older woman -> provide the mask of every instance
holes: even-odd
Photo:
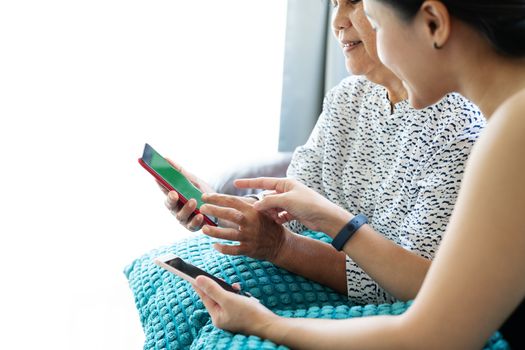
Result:
[[[378,303],[415,298],[449,220],[460,184],[466,159],[485,122],[477,108],[457,94],[450,94],[433,106],[419,111],[410,107],[406,100],[407,92],[401,81],[379,61],[376,50],[375,34],[363,11],[362,3],[342,2],[333,11],[332,28],[341,45],[348,70],[355,75],[346,79],[326,95],[323,111],[307,143],[295,151],[287,176],[296,179],[352,214],[364,213],[370,222],[369,233],[358,238],[345,254],[334,250],[330,245],[298,234],[306,228],[295,221],[285,227],[274,223],[240,198],[221,196],[210,197],[201,212],[233,222],[233,227],[204,227],[203,232],[210,236],[241,242],[238,246],[216,245],[217,250],[226,254],[245,255],[270,261],[283,268],[329,286],[359,303]],[[202,218],[196,217],[188,225],[199,226]],[[176,201],[168,201],[169,208],[176,211]],[[184,223],[187,217],[181,212],[177,214]],[[191,213],[194,207],[190,207],[186,213]]]
[[[523,328],[525,288],[525,226],[523,222],[525,207],[525,187],[522,182],[525,171],[525,119],[522,114],[525,109],[525,0],[475,1],[455,0],[435,1],[365,0],[366,11],[378,34],[378,47],[382,60],[404,80],[411,104],[419,108],[434,103],[449,91],[459,91],[477,103],[490,121],[470,158],[458,201],[439,251],[412,306],[403,315],[343,320],[302,320],[279,318],[258,303],[223,291],[208,278],[197,278],[197,288],[216,325],[230,330],[258,335],[295,348],[402,349],[480,349],[493,331],[503,325],[503,334],[514,348],[523,348]],[[356,219],[353,214],[323,200],[318,194],[296,181],[288,179],[257,179],[240,181],[238,185],[276,190],[278,194],[268,196],[256,205],[259,209],[278,208],[284,220],[291,217],[329,233],[349,255],[358,241],[371,234],[371,227]],[[346,222],[357,224],[350,228]]]

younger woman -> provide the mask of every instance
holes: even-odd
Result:
[[[502,333],[511,344],[517,347],[522,336],[515,326],[523,316],[523,301],[525,294],[525,187],[524,181],[525,167],[525,6],[525,0],[427,0],[364,0],[365,11],[377,32],[378,53],[382,61],[403,80],[413,107],[420,108],[433,104],[449,92],[459,92],[476,103],[489,120],[488,126],[477,143],[469,159],[459,197],[442,243],[413,305],[403,315],[356,318],[344,320],[289,319],[276,316],[259,303],[223,290],[210,279],[199,276],[196,287],[216,326],[236,332],[256,335],[293,348],[393,349],[397,348],[420,349],[479,349],[494,331],[503,326]],[[259,210],[278,209],[282,220],[297,219],[312,229],[323,231],[341,242],[340,232],[354,233],[353,238],[341,241],[345,252],[371,229],[365,224],[354,230],[346,225],[350,221],[356,223],[352,215],[295,181],[287,179],[256,179],[238,181],[237,186],[262,188],[278,192],[255,204]],[[218,195],[209,195],[204,198],[212,204]]]

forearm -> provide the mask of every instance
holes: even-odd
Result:
[[[294,233],[286,230],[286,240],[275,259],[273,259],[272,263],[287,270],[327,286],[342,294],[347,294],[346,263],[345,253],[335,251],[332,246],[323,242],[300,235]]]
[[[408,340],[411,336],[410,331],[404,324],[403,316],[377,316],[342,320],[312,319],[275,317],[270,324],[254,332],[263,339],[269,339],[276,343],[295,349],[405,349],[410,348]]]
[[[366,225],[360,231],[344,248],[345,253],[384,289],[396,298],[402,300],[409,300],[415,298],[422,284],[431,263],[431,261],[405,249],[373,230],[370,226]]]
[[[369,225],[363,225],[345,245],[343,251],[378,284],[396,298],[402,300],[409,300],[415,298],[422,284],[431,263],[431,261],[403,248],[377,232]],[[348,218],[340,213],[325,231],[330,237],[335,237],[339,231],[346,223]]]

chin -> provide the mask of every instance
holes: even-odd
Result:
[[[369,63],[357,62],[352,62],[351,60],[347,59],[345,63],[346,69],[351,75],[356,75],[361,76],[366,75],[370,70],[371,72],[371,64]]]
[[[444,96],[445,95],[436,96],[430,97],[432,96],[423,96],[416,94],[413,93],[412,90],[408,89],[408,100],[411,106],[416,109],[419,110],[433,105],[440,101]]]
[[[363,75],[360,71],[360,69],[355,69],[358,68],[351,65],[347,64],[346,63],[346,68],[347,72],[351,75]]]

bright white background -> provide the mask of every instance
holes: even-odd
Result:
[[[195,0],[191,1],[173,0],[63,0],[19,0],[0,2],[0,279],[0,349],[141,349],[143,344],[143,335],[132,295],[122,272],[124,266],[143,253],[161,245],[166,245],[187,234],[164,208],[162,195],[151,178],[137,163],[144,142],[149,142],[163,154],[177,160],[195,173],[209,179],[238,161],[276,152],[277,145],[286,8],[286,0]]]

